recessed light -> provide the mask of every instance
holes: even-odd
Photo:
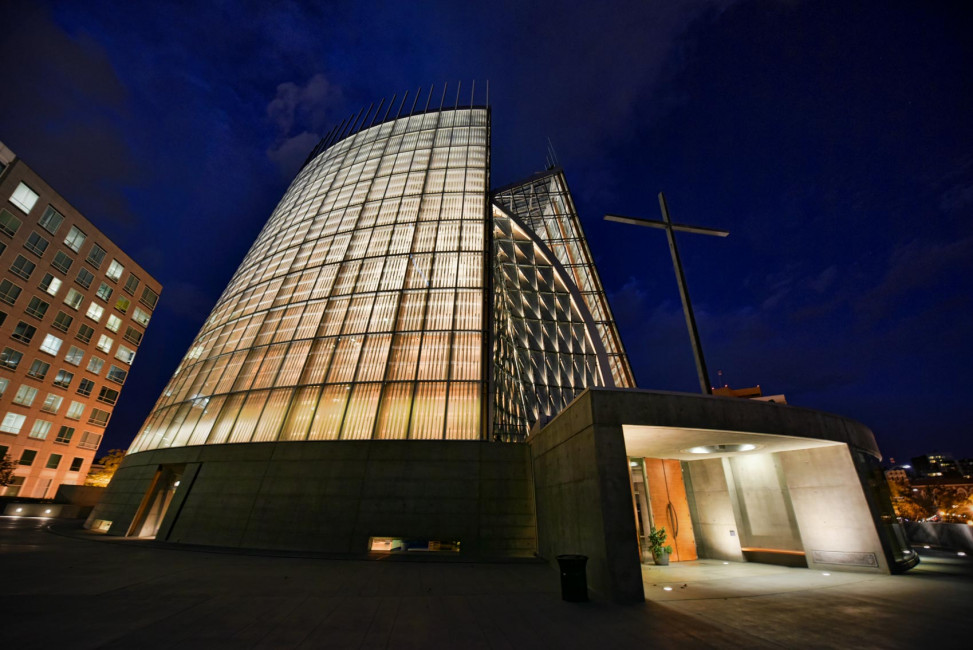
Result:
[[[828,572],[822,572],[822,575],[825,576],[829,576],[832,575]]]
[[[666,586],[662,588],[664,589],[662,590],[667,591],[672,591],[672,587],[668,586]]]
[[[694,454],[722,453],[751,451],[757,448],[757,445],[748,443],[742,443],[738,444],[716,444],[712,445],[698,446],[681,450],[681,451]]]

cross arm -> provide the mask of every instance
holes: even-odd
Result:
[[[604,216],[604,220],[663,229],[667,228],[666,222],[641,218],[609,214]],[[680,224],[672,224],[672,229],[676,231],[715,236],[721,237],[725,237],[729,235],[729,231],[722,230],[698,226],[692,226]]]

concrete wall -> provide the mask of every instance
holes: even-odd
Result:
[[[587,573],[589,588],[601,596],[619,602],[640,602],[644,599],[634,512],[623,433],[620,426],[597,426],[593,423],[592,392],[586,392],[553,420],[529,439],[534,471],[538,530],[538,554],[554,563],[558,554],[583,554],[589,557]]]
[[[82,506],[92,507],[98,503],[105,492],[105,488],[97,486],[73,485],[62,484],[58,488],[54,498],[57,503],[65,503]]]
[[[112,520],[109,535],[125,535],[159,465],[184,465],[181,482],[156,538],[174,542],[235,547],[357,553],[367,551],[369,538],[379,536],[460,541],[463,555],[530,556],[536,551],[536,532],[527,445],[465,441],[316,441],[212,445],[150,451],[127,456],[86,525],[97,525],[96,520]]]
[[[778,453],[799,528],[808,564],[810,568],[873,571],[888,573],[889,569],[875,525],[847,445],[823,447]]]
[[[694,505],[693,509],[695,516],[693,523],[699,557],[735,561],[744,561],[738,530],[722,458],[713,458],[686,463],[688,478],[687,492]]]
[[[955,524],[928,522],[906,522],[904,526],[909,542],[916,546],[927,545],[944,549],[963,552],[973,557],[973,526],[965,524]]]

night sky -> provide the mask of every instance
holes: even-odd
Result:
[[[489,80],[493,120],[492,181],[497,187],[543,169],[548,137],[564,167],[640,388],[698,391],[692,355],[663,232],[601,221],[605,212],[659,218],[656,193],[665,190],[673,220],[731,230],[727,239],[681,234],[679,241],[712,381],[722,369],[725,384],[786,394],[789,403],[853,416],[873,429],[885,454],[900,460],[938,450],[971,457],[973,356],[973,12],[962,2],[766,2],[464,2],[200,3],[7,0],[0,9],[0,139],[165,286],[162,297],[101,448],[127,447],[222,290],[307,154],[332,125],[385,96],[435,84]]]

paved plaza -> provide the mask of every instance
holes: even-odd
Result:
[[[337,558],[183,550],[148,542],[100,537],[80,530],[78,521],[0,517],[0,604],[4,645],[10,648],[448,648],[841,648],[967,648],[972,644],[969,618],[973,610],[973,563],[954,554],[927,551],[920,566],[903,576],[882,576],[706,561],[643,568],[647,603],[623,607],[600,601],[578,604],[561,602],[557,572],[544,563],[440,561],[436,558]]]

